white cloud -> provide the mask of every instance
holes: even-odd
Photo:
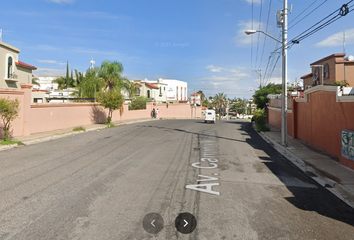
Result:
[[[56,64],[61,65],[65,65],[67,64],[63,62],[59,62],[55,60],[41,60],[37,59],[38,62],[41,63]]]
[[[53,46],[42,44],[35,46],[35,48],[39,50],[53,51],[57,50],[57,48]]]
[[[242,0],[250,4],[252,4],[253,1],[253,4],[261,4],[262,1],[260,0]]]
[[[252,38],[252,35],[248,35],[244,32],[247,30],[252,30],[252,21],[244,22],[245,21],[240,21],[238,24],[239,29],[237,32],[236,36],[233,38],[237,45],[239,46],[246,45],[250,45],[252,42],[253,40],[253,43],[257,43],[258,39],[257,35],[255,33]],[[257,22],[253,21],[253,29],[262,29],[264,24],[261,22]]]
[[[216,67],[212,65],[209,65],[205,68],[208,69],[212,72],[219,72],[224,68],[218,67]]]
[[[314,45],[317,47],[331,47],[342,46],[343,44],[343,32],[339,32],[337,33],[332,35],[327,38],[316,44]],[[354,44],[354,28],[353,28],[345,31],[345,41],[347,45],[352,44]]]
[[[73,4],[74,2],[74,0],[46,0],[47,2],[60,3],[58,4],[64,3]]]
[[[65,76],[66,72],[66,69],[58,69],[42,68],[37,68],[37,70],[33,71],[33,74],[36,76]]]

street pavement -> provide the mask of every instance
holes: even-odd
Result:
[[[313,175],[301,171],[291,162],[278,152],[259,135],[248,121],[219,121],[215,124],[206,124],[200,119],[185,120],[153,120],[121,125],[108,129],[100,129],[101,126],[87,126],[88,132],[80,134],[64,131],[55,135],[58,139],[51,138],[50,133],[19,139],[28,145],[0,151],[0,239],[352,239],[354,235],[354,209],[331,193],[328,186],[324,187],[316,182]],[[196,221],[189,217],[185,213],[191,213]]]

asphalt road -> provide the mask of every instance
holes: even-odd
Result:
[[[354,239],[354,210],[317,184],[289,163],[260,138],[249,122],[235,121],[206,124],[199,120],[156,120],[71,136],[38,144],[0,151],[0,239],[183,239],[337,239]],[[176,216],[185,212],[193,214],[197,221],[196,229],[191,234],[182,234],[175,229]],[[158,234],[150,234],[144,230],[142,221],[148,213],[159,213],[163,219],[163,228]]]

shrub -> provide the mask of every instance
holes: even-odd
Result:
[[[133,100],[132,101],[129,105],[129,110],[133,110],[146,109],[146,104],[149,100],[149,99],[143,96],[140,96],[135,99]]]
[[[336,86],[345,87],[350,86],[348,82],[345,80],[341,81],[335,81],[334,84]]]
[[[11,132],[10,130],[12,121],[17,118],[19,110],[19,107],[20,103],[18,99],[13,100],[2,98],[0,98],[0,118],[2,122],[2,128],[3,140],[5,141],[11,138]]]
[[[261,109],[257,109],[254,115],[255,125],[256,123],[256,129],[258,132],[263,131],[268,131],[270,130],[268,126],[267,125],[267,115],[265,111]]]
[[[106,123],[105,126],[106,124],[106,128],[111,128],[115,127],[115,124],[111,123]]]
[[[76,127],[72,130],[75,131],[85,131],[86,129],[84,127],[80,126],[78,127]]]

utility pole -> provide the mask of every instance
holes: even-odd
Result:
[[[197,110],[196,99],[196,95],[195,86],[194,89],[194,99],[195,113],[195,118],[197,118]]]
[[[281,143],[283,146],[287,146],[287,35],[288,13],[288,1],[284,0],[284,4],[282,13],[283,17],[282,30],[282,52],[283,56],[282,61],[282,109],[281,107],[282,113],[282,121],[281,128],[282,126],[281,137]]]

